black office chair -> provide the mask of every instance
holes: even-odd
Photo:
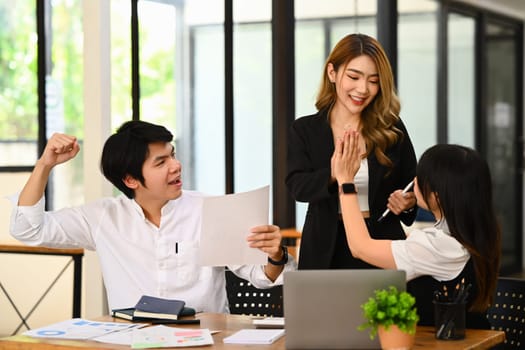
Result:
[[[492,329],[505,331],[506,339],[504,343],[494,347],[491,349],[525,349],[525,280],[515,278],[499,277],[497,285],[497,289],[493,305],[487,310],[487,317],[491,325]]]
[[[249,282],[237,276],[231,271],[226,268],[226,286],[228,299],[229,303],[230,313],[235,314],[271,317],[269,316],[279,317],[283,317],[282,296],[282,286],[277,286],[267,289],[259,289],[255,287]]]

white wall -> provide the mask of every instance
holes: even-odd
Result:
[[[84,0],[83,4],[84,48],[84,135],[84,197],[86,202],[90,202],[98,198],[111,195],[111,186],[100,174],[98,165],[103,144],[110,132],[110,102],[111,98],[110,75],[110,17],[109,13],[110,5],[107,0]],[[95,252],[86,252],[84,259],[83,279],[85,298],[83,314],[86,318],[95,317],[108,313],[107,302],[97,257]]]

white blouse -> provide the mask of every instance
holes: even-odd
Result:
[[[354,178],[354,183],[357,189],[357,197],[359,205],[361,211],[369,211],[368,195],[369,189],[369,183],[368,164],[367,157],[361,160],[360,167]]]
[[[470,258],[468,251],[454,238],[450,234],[446,222],[444,220],[437,222],[433,227],[412,230],[405,240],[394,240],[391,244],[392,253],[396,264],[397,269],[406,271],[408,281],[423,275],[429,275],[439,281],[445,281],[450,280],[458,276]]]

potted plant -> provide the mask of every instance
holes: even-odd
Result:
[[[409,349],[413,346],[414,342],[417,323],[419,319],[415,305],[415,298],[409,293],[405,291],[398,291],[396,287],[391,286],[386,289],[374,290],[374,297],[370,297],[367,302],[363,303],[361,306],[366,321],[357,328],[361,330],[369,329],[370,338],[373,340],[378,333],[382,349]],[[395,343],[391,344],[388,338],[392,338]]]

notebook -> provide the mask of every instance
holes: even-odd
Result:
[[[286,336],[285,340],[287,349],[380,349],[378,337],[370,341],[368,330],[362,331],[357,330],[357,326],[365,322],[360,305],[367,301],[373,294],[374,290],[387,287],[391,285],[395,286],[400,290],[406,290],[405,272],[397,270],[302,270],[285,272],[283,286],[283,306]]]

